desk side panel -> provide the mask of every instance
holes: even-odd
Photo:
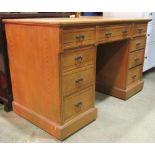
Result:
[[[60,107],[61,101],[60,96],[59,69],[59,28],[55,27],[44,26],[26,25],[7,24],[5,25],[7,41],[8,46],[9,62],[11,73],[11,77],[13,90],[13,94],[14,102],[18,103],[18,105],[30,110],[37,114],[57,123],[61,122],[60,121]]]

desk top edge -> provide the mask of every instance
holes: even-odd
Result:
[[[98,24],[111,23],[128,22],[148,22],[152,20],[149,18],[113,18],[97,17],[81,17],[79,18],[39,18],[31,19],[33,18],[25,19],[3,19],[3,21],[6,25],[7,23],[18,24],[37,24],[57,25],[66,25],[83,24]]]

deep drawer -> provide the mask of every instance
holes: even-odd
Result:
[[[88,109],[93,107],[94,98],[93,97],[94,93],[93,91],[93,87],[88,87],[90,88],[87,88],[81,91],[70,96],[65,98],[64,100],[63,107],[64,107],[63,110],[63,117],[64,121],[66,121],[80,114],[80,113],[85,111],[88,110]]]

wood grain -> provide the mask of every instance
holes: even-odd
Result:
[[[125,100],[135,94],[143,88],[142,73],[142,61],[144,56],[138,50],[145,48],[145,36],[144,38],[146,23],[151,19],[121,19],[89,18],[63,19],[65,18],[51,19],[28,19],[4,20],[5,24],[9,56],[9,63],[11,71],[11,77],[13,89],[13,98],[14,96],[13,107],[15,112],[61,140],[67,137],[92,121],[96,119],[97,111],[94,106],[95,98],[95,78],[96,80],[96,89],[100,91],[117,97]],[[113,35],[108,39],[104,39],[102,35],[107,32],[112,32]],[[145,29],[137,36],[132,33],[137,31],[138,26]],[[141,60],[140,62],[135,65],[133,57]],[[82,36],[78,43],[76,39],[79,35]],[[127,31],[127,35],[122,34],[122,31]],[[78,87],[75,85],[78,80]]]
[[[84,68],[77,69],[73,71],[65,73],[62,78],[62,87],[63,95],[65,96],[74,92],[78,91],[91,84],[94,84],[95,83],[94,74],[95,76],[94,70],[94,66],[89,66],[87,67],[82,67]]]
[[[133,31],[133,36],[135,37],[136,36],[140,36],[144,35],[145,36],[147,32],[147,24],[146,23],[144,24],[134,24]]]
[[[64,73],[68,71],[69,71],[83,67],[90,65],[93,65],[94,63],[94,59],[96,59],[96,47],[94,46],[88,46],[90,47],[80,48],[80,51],[79,49],[67,50],[67,52],[62,53],[61,56],[61,63],[62,69]]]
[[[94,91],[92,86],[90,87],[85,89],[67,97],[65,97],[64,102],[64,106],[63,117],[64,121],[66,121],[70,120],[76,116],[77,116],[81,113],[94,107],[93,99],[93,95]]]
[[[102,84],[103,87],[108,87],[109,91],[111,91],[114,87],[122,89],[126,89],[126,76],[128,60],[128,41],[126,40],[124,41],[122,41],[110,43],[98,46],[97,59],[97,68],[96,75],[97,91],[98,89],[98,85]]]
[[[98,26],[97,29],[97,41],[100,43],[104,42],[108,42],[117,40],[124,39],[131,37],[131,24],[123,24],[121,25],[112,25],[104,26],[106,25],[100,26]]]
[[[3,22],[8,23],[12,23],[21,24],[19,23],[25,24],[29,24],[33,25],[37,24],[42,25],[50,25],[57,26],[59,25],[64,26],[77,25],[75,26],[82,24],[104,24],[119,23],[124,22],[130,23],[128,22],[141,23],[146,23],[152,20],[149,18],[113,18],[97,17],[81,17],[79,18],[50,18],[26,19],[4,19]]]
[[[139,80],[141,80],[142,76],[142,66],[141,65],[136,67],[135,67],[128,70],[127,81],[127,85],[129,85]]]
[[[88,45],[92,45],[95,44],[96,40],[96,35],[95,37],[96,31],[95,26],[90,26],[92,27],[83,27],[73,28],[71,27],[63,29],[63,36],[62,34],[63,38],[62,43],[63,49],[67,49],[71,48],[80,47]]]
[[[145,37],[141,36],[143,37],[138,37],[131,39],[129,48],[130,52],[141,49],[145,48],[146,42],[146,37]]]
[[[46,117],[49,119],[60,123],[60,103],[61,105],[60,97],[60,93],[59,86],[60,88],[59,75],[59,54],[58,56],[59,48],[59,29],[55,28],[35,26],[17,25],[7,24],[6,27],[7,38],[9,57],[9,63],[11,71],[11,77],[13,89],[13,96],[15,101],[21,104],[29,109],[31,109],[37,113]]]
[[[141,50],[139,50],[134,52],[130,52],[129,54],[129,58],[128,67],[129,69],[134,67],[138,65],[142,65],[144,61],[144,54],[145,50],[143,49]]]

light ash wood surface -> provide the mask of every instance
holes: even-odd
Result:
[[[148,19],[131,19],[96,18],[88,18],[37,19],[27,19],[5,20],[5,25],[8,48],[8,52],[10,64],[14,99],[13,104],[13,108],[15,112],[61,140],[64,139],[97,118],[97,111],[94,105],[95,95],[95,83],[97,90],[122,99],[127,99],[139,91],[143,89],[142,70],[142,61],[138,66],[133,64],[133,68],[129,69],[129,53],[133,52],[135,56],[137,51],[145,48],[146,31]],[[84,53],[89,49],[90,58],[88,62]],[[71,62],[66,67],[65,59],[67,55]],[[137,56],[137,61],[141,56]],[[101,33],[104,37],[100,36]]]
[[[142,22],[151,21],[151,19],[147,18],[113,18],[97,17],[81,17],[79,18],[46,18],[30,19],[4,19],[3,21],[6,23],[16,23],[20,24],[20,23],[24,24],[22,23],[29,24],[51,24],[49,25],[53,24],[64,25],[81,24],[94,24],[105,23],[109,23],[126,22]]]

